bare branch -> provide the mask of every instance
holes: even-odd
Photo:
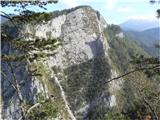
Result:
[[[52,100],[49,98],[47,99],[46,99],[40,102],[35,104],[28,109],[26,113],[26,116],[28,116],[28,115],[32,110],[41,105],[49,100]]]
[[[124,74],[117,77],[111,79],[105,82],[104,84],[111,82],[111,81],[119,79],[126,76],[135,72],[146,70],[158,68],[160,67],[160,64],[158,64],[158,65],[146,68],[147,67],[143,68],[138,68],[128,72]]]
[[[146,99],[147,98],[143,98],[144,101],[146,105],[147,105],[154,116],[154,120],[159,120],[158,116],[155,111],[150,104]]]
[[[9,68],[10,66],[11,73],[13,77],[13,81],[15,82],[15,86],[18,97],[18,98],[20,102],[20,106],[22,117],[23,118],[25,118],[26,109],[25,108],[25,102],[21,92],[21,87],[16,77],[13,66],[12,65],[9,61],[8,63]]]
[[[14,84],[15,83],[10,82],[12,81],[8,79],[6,74],[1,71],[1,73],[10,84],[15,90],[17,90]]]
[[[0,14],[2,17],[6,18],[12,22],[12,24],[16,27],[17,31],[18,29],[14,21],[9,15],[2,11],[0,11],[0,12],[4,14],[5,15]]]

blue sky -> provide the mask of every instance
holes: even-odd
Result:
[[[47,5],[47,11],[51,12],[52,11],[56,10],[60,10],[74,7],[80,5],[88,5],[97,10],[103,15],[105,19],[109,24],[113,23],[114,24],[119,24],[129,19],[143,19],[152,20],[156,20],[156,11],[159,7],[160,9],[160,4],[153,4],[153,5],[149,3],[149,0],[59,0],[59,2],[57,4]],[[5,7],[7,8],[1,8],[1,10],[6,12],[7,13],[14,13],[13,8],[9,7],[11,8]],[[30,7],[30,9],[40,12],[42,12],[42,9],[40,9],[37,7]]]

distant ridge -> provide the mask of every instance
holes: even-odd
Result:
[[[155,27],[157,28],[153,28],[145,30],[140,32],[136,31],[124,31],[125,35],[130,38],[130,39],[135,41],[139,43],[141,46],[142,47],[149,53],[154,56],[156,56],[160,54],[160,52],[155,46],[155,44],[159,44],[160,40],[160,27]]]
[[[157,21],[156,19],[154,20],[140,19],[129,19],[131,20],[127,20],[126,22],[120,24],[121,28],[125,31],[143,31],[148,29],[160,27],[160,24],[157,18]]]

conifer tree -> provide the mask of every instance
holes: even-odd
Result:
[[[11,7],[9,6],[15,7],[15,10],[17,10],[17,5],[20,5],[19,10],[20,12],[18,16],[11,17],[7,14],[3,12],[1,12],[1,16],[5,17],[6,18],[10,20],[8,21],[2,25],[1,40],[2,52],[1,56],[2,68],[1,72],[2,78],[2,80],[6,80],[10,85],[15,92],[19,101],[19,105],[21,113],[21,118],[19,119],[26,120],[28,117],[28,115],[30,111],[39,105],[45,102],[46,101],[41,101],[41,103],[38,103],[34,105],[29,108],[27,107],[27,103],[22,92],[23,87],[25,83],[28,79],[28,77],[35,76],[41,76],[41,74],[37,73],[37,69],[30,71],[28,62],[33,62],[31,61],[37,60],[44,59],[50,56],[54,56],[55,52],[56,49],[61,45],[60,40],[59,38],[39,38],[39,37],[32,34],[27,35],[23,33],[23,34],[19,36],[9,32],[13,28],[17,33],[21,32],[21,25],[26,24],[31,21],[38,21],[42,22],[43,19],[46,22],[52,18],[52,16],[48,13],[42,12],[44,13],[38,13],[28,10],[27,11],[27,6],[34,5],[34,6],[38,6],[43,9],[46,10],[45,6],[48,4],[57,3],[57,0],[53,0],[53,1],[42,2],[36,1],[1,1],[1,6],[4,7]],[[27,75],[23,80],[18,78],[18,77],[15,71],[22,67],[26,67],[25,68]],[[25,40],[26,36],[32,37],[32,40]],[[9,50],[3,50],[3,48],[5,49],[5,47]],[[6,72],[6,68],[8,68],[8,72]],[[47,51],[48,52],[43,52],[43,51]],[[8,77],[11,76],[11,78]],[[37,52],[32,52],[35,51]]]

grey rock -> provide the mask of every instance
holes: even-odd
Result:
[[[39,37],[46,38],[61,38],[63,46],[58,48],[55,56],[50,56],[47,60],[41,61],[45,65],[50,72],[52,78],[55,78],[55,82],[56,82],[61,91],[61,95],[65,103],[65,106],[71,119],[83,119],[90,120],[90,115],[95,114],[91,117],[95,117],[101,111],[96,111],[96,109],[100,109],[101,106],[104,112],[111,107],[116,106],[116,95],[114,91],[119,90],[121,83],[117,82],[112,82],[112,84],[108,86],[102,83],[108,80],[114,76],[118,75],[112,67],[110,58],[108,54],[110,47],[107,40],[103,35],[103,31],[107,26],[107,24],[102,16],[98,12],[94,10],[90,7],[80,7],[66,14],[63,14],[57,17],[50,20],[50,21],[32,26],[29,24],[25,24],[21,32],[26,33],[34,34]],[[3,104],[2,113],[4,119],[14,120],[20,118],[19,102],[15,92],[9,87],[9,83],[2,78],[2,95],[5,100]],[[25,83],[23,87],[22,92],[26,100],[30,100],[36,103],[37,101],[36,93],[41,93],[45,96],[47,94],[46,98],[49,96],[49,92],[47,84],[43,85],[39,79],[35,77],[29,77]],[[17,75],[18,79],[22,79],[29,76],[26,71],[25,64],[17,71]],[[1,51],[5,53],[14,51],[6,45]],[[52,68],[56,66],[62,70],[58,72],[60,73],[55,73]],[[26,40],[32,40],[33,38],[29,36],[25,36]],[[92,94],[91,89],[100,93]],[[58,77],[61,73],[64,76],[63,79]],[[11,76],[9,72],[7,76],[10,80]],[[3,68],[6,69],[7,65],[4,64]],[[76,85],[78,79],[80,83]],[[8,105],[10,100],[13,102]],[[99,118],[103,118],[103,112],[101,117]],[[39,62],[34,61],[35,64]],[[93,98],[89,97],[93,95]],[[110,87],[114,87],[114,89]]]

